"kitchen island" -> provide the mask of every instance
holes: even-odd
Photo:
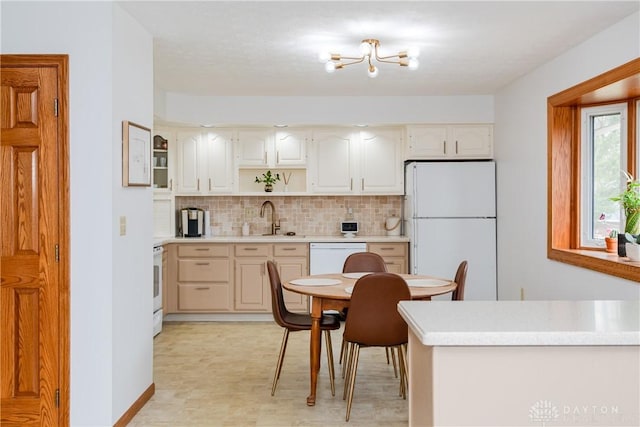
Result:
[[[398,310],[409,326],[409,426],[520,426],[527,425],[564,426],[605,425],[640,426],[640,301],[432,301],[428,302],[402,301]]]

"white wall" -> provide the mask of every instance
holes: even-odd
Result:
[[[294,125],[340,125],[373,124],[438,123],[492,123],[494,119],[494,100],[492,95],[465,96],[397,97],[389,96],[385,97],[365,96],[331,97],[214,97],[167,93],[164,102],[156,101],[156,106],[164,109],[155,113],[159,117],[170,122],[197,124],[219,124],[236,125],[240,124],[263,125],[285,124]]]
[[[112,411],[114,423],[149,386],[153,380],[153,301],[152,238],[153,232],[152,187],[122,187],[122,120],[128,120],[150,129],[153,125],[153,41],[151,36],[129,15],[119,7],[113,6],[113,121],[112,154],[114,159],[112,183],[113,197],[112,224],[113,252],[113,303],[112,307],[113,345],[113,382]],[[119,216],[126,217],[126,236],[119,236]]]
[[[141,391],[151,384],[150,368],[152,364],[149,339],[151,316],[151,259],[152,231],[148,220],[151,216],[151,192],[120,190],[121,139],[120,122],[122,116],[151,126],[152,94],[149,84],[150,42],[116,7],[107,2],[3,2],[2,7],[2,53],[69,54],[69,85],[71,240],[71,426],[111,426],[122,414],[121,408],[130,406]],[[140,241],[134,245],[119,238],[116,215],[127,214],[130,231],[134,230]],[[125,94],[119,89],[126,71],[132,65],[144,67],[131,75],[138,85]],[[123,27],[130,37],[126,43],[113,37],[113,30]],[[140,322],[141,310],[150,309],[145,321]],[[127,260],[138,258],[144,262],[134,263]],[[143,57],[129,58],[130,52]]]
[[[637,283],[546,259],[547,225],[547,97],[627,62],[640,55],[640,41],[638,30],[640,26],[640,15],[636,13],[507,86],[495,96],[495,156],[497,161],[498,227],[498,278],[500,299],[520,299],[520,288],[524,288],[525,299],[640,299],[640,287]]]

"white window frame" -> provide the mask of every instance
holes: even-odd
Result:
[[[581,180],[580,222],[581,228],[580,245],[583,247],[590,247],[599,248],[604,247],[604,239],[594,239],[590,237],[593,235],[593,225],[592,221],[593,215],[590,206],[593,206],[593,185],[591,165],[593,164],[593,149],[592,132],[590,128],[592,117],[596,116],[619,113],[621,116],[620,124],[621,128],[621,146],[620,161],[621,165],[626,165],[627,161],[628,141],[627,134],[628,115],[627,102],[599,106],[582,108],[581,111]],[[620,176],[620,192],[622,192],[626,184],[624,177],[621,171]],[[623,212],[621,209],[621,221],[623,217]]]

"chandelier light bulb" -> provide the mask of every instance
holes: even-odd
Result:
[[[325,68],[326,72],[331,73],[335,72],[336,68],[336,64],[335,63],[331,61],[327,61],[325,64]]]
[[[420,53],[419,49],[416,47],[409,47],[411,48],[407,49],[407,56],[410,58],[418,58]]]
[[[370,65],[368,71],[368,75],[370,78],[374,78],[377,77],[378,73],[378,68],[373,65]]]
[[[408,68],[411,70],[416,70],[419,66],[419,62],[417,58],[413,57],[409,59]]]
[[[359,47],[361,52],[362,56],[370,56],[372,52],[372,47],[370,43],[366,42],[362,42]]]
[[[331,55],[329,52],[325,51],[324,52],[320,52],[318,56],[319,62],[324,63],[325,63],[331,59]]]

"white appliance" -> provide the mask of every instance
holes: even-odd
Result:
[[[162,305],[162,293],[163,281],[162,268],[163,246],[154,246],[153,249],[153,331],[154,337],[160,333],[162,329],[163,314]]]
[[[411,238],[410,273],[423,274],[449,278],[453,278],[460,262],[465,259],[469,262],[465,290],[465,300],[497,300],[496,259],[496,226],[495,163],[491,161],[461,161],[457,162],[412,162],[405,166],[405,199],[404,214],[406,235]],[[450,295],[433,298],[436,299],[450,299]]]
[[[310,243],[310,244],[310,275],[336,273],[341,273],[343,268],[344,262],[349,255],[353,253],[366,251],[366,242],[332,242]]]

